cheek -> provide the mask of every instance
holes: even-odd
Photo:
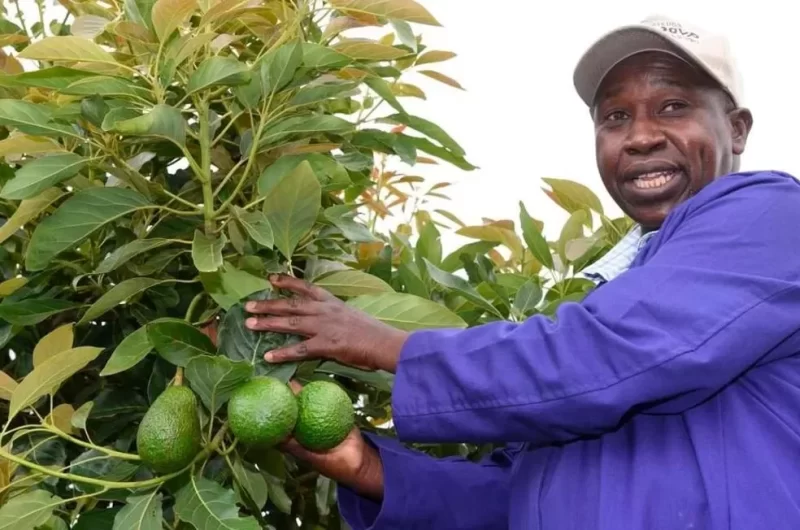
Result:
[[[619,159],[620,148],[614,140],[607,135],[598,135],[595,141],[596,163],[604,184],[608,187],[614,180]]]

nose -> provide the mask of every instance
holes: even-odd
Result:
[[[664,148],[666,144],[666,138],[660,127],[651,120],[646,117],[639,117],[633,119],[628,131],[625,141],[624,147],[626,152],[630,155],[648,154],[658,150]]]

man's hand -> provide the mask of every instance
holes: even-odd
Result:
[[[394,372],[403,345],[408,337],[408,333],[385,324],[347,305],[325,290],[299,279],[283,275],[270,276],[270,281],[274,287],[292,292],[295,296],[283,299],[249,302],[244,309],[255,316],[246,319],[246,326],[252,330],[290,333],[308,337],[302,342],[266,353],[265,361],[275,363],[320,358],[325,358],[369,370],[379,369]]]
[[[378,452],[372,447],[366,443],[358,429],[354,428],[341,444],[325,452],[313,452],[304,448],[295,440],[291,438],[282,444],[279,449],[290,454],[299,459],[308,463],[321,474],[352,489],[360,495],[370,498],[378,502],[382,501],[384,488],[382,464]],[[296,394],[300,391],[302,385],[292,380],[289,385]]]

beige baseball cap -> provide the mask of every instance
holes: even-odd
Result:
[[[709,32],[702,28],[664,16],[652,15],[637,24],[626,25],[613,30],[599,38],[584,54],[579,61],[574,71],[574,84],[579,95],[587,106],[591,106],[599,86],[603,79],[616,64],[633,55],[647,51],[662,51],[673,55],[704,70],[728,92],[737,106],[742,104],[742,80],[733,58],[729,43],[725,36]]]

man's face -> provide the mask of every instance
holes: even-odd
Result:
[[[717,89],[708,78],[683,61],[664,53],[648,52],[630,57],[615,67],[604,80],[598,92],[593,111],[595,126],[597,164],[605,187],[616,202],[627,215],[647,229],[657,229],[672,209],[716,178],[735,171],[734,159],[744,151],[747,135],[752,125],[752,117],[747,109],[735,109],[721,90]]]

